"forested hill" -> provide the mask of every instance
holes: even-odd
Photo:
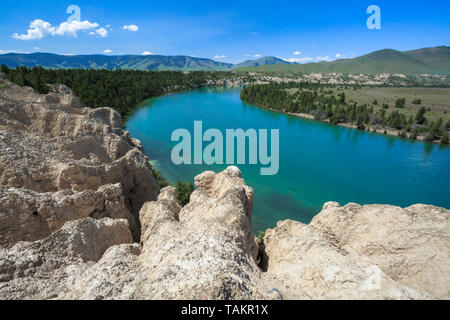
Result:
[[[47,84],[63,84],[71,88],[81,101],[83,106],[94,108],[101,107],[111,107],[125,116],[145,99],[161,95],[169,91],[196,88],[203,85],[207,82],[229,78],[229,73],[223,72],[195,71],[191,72],[171,71],[162,71],[158,72],[152,71],[124,70],[68,69],[45,69],[41,67],[28,68],[24,67],[10,69],[2,64],[0,70],[8,80],[22,86],[31,86],[40,93],[47,93],[50,89]]]
[[[9,67],[24,66],[29,67],[40,66],[45,68],[60,69],[72,69],[76,68],[91,69],[125,69],[142,70],[163,71],[174,70],[197,71],[201,70],[208,71],[219,71],[231,69],[232,64],[218,62],[210,59],[185,56],[173,56],[151,55],[144,56],[134,55],[108,56],[110,55],[61,55],[49,53],[35,53],[29,54],[9,53],[0,55],[0,65],[4,64]]]

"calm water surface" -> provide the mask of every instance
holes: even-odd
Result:
[[[424,203],[450,208],[450,148],[434,144],[418,142],[345,128],[326,124],[266,110],[241,102],[239,89],[207,88],[169,95],[145,101],[137,111],[128,118],[126,126],[132,136],[141,140],[145,151],[152,160],[152,164],[173,184],[178,180],[193,180],[194,176],[206,170],[222,171],[227,165],[174,165],[170,158],[171,150],[176,143],[169,140],[174,129],[185,128],[193,134],[193,121],[203,120],[203,131],[212,128],[220,129],[225,137],[225,129],[280,129],[280,168],[278,174],[273,176],[263,176],[259,175],[260,165],[239,165],[244,179],[256,191],[252,222],[255,232],[273,227],[278,220],[293,219],[308,223],[321,209],[324,202],[337,201],[343,204],[354,202],[362,204],[383,203],[405,206],[417,203]]]

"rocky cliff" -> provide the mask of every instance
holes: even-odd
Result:
[[[357,299],[450,299],[450,230],[448,210],[431,206],[415,205],[404,209],[392,206],[327,203],[309,225],[287,220],[267,231],[262,242],[258,242],[251,230],[253,191],[244,181],[238,168],[230,167],[221,173],[205,172],[195,178],[196,190],[192,193],[189,204],[183,207],[177,203],[175,189],[169,186],[159,192],[140,144],[122,129],[120,115],[108,108],[94,109],[83,108],[67,87],[55,86],[49,95],[40,95],[27,88],[22,88],[0,80],[0,221],[0,299]]]

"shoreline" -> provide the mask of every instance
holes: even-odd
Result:
[[[331,124],[328,119],[324,120],[316,120],[313,115],[302,113],[298,113],[288,112],[284,111],[263,106],[262,107],[252,103],[254,105],[260,108],[268,109],[268,110],[285,114],[308,120],[325,123],[330,125],[334,125],[346,128],[353,129],[369,133],[374,133],[386,136],[396,137],[397,138],[401,138],[413,141],[428,143],[432,143],[443,146],[450,146],[450,145],[441,143],[440,140],[425,141],[425,136],[419,134],[416,139],[410,138],[411,134],[407,132],[405,137],[400,136],[399,134],[402,130],[390,129],[376,129],[372,126],[368,125],[365,125],[365,130],[358,129],[356,125],[349,123],[343,123]]]

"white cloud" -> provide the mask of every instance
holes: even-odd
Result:
[[[102,52],[106,53],[110,53],[114,52],[110,49],[107,49]]]
[[[319,56],[315,58],[317,61],[326,61],[330,59],[330,57],[328,56]]]
[[[216,55],[215,54],[214,59],[222,59],[227,57],[223,54],[221,55]]]
[[[32,48],[35,50],[40,50],[40,48],[35,46],[35,47]]]
[[[340,58],[341,56],[340,52],[339,54],[338,52],[336,55],[336,58]]]
[[[283,58],[281,59],[289,62],[291,62],[301,63],[308,62],[314,60],[313,58],[309,57],[304,57],[300,58]]]
[[[260,54],[254,54],[253,57],[257,58],[263,56]]]
[[[65,22],[61,23],[59,27],[58,27],[53,35],[60,35],[62,36],[67,35],[75,37],[77,37],[78,30],[79,31],[83,31],[90,30],[94,29],[98,27],[98,23],[92,23],[86,20],[84,21],[78,21],[74,20],[70,22]]]
[[[124,25],[122,28],[122,29],[130,31],[135,32],[139,30],[139,27],[133,24],[131,25]]]
[[[47,35],[53,35],[56,31],[55,27],[52,27],[50,23],[47,22],[40,19],[36,19],[30,23],[29,29],[27,30],[27,34],[24,34],[20,35],[17,33],[13,33],[13,38],[21,40],[31,40],[40,39],[46,36]]]
[[[153,53],[149,51],[145,51],[141,54],[145,56],[149,55],[153,55]]]
[[[57,27],[52,26],[49,22],[44,21],[40,19],[36,19],[31,22],[26,34],[22,34],[14,33],[13,38],[20,40],[38,40],[50,35],[53,36],[57,35],[62,36],[70,36],[77,37],[79,31],[87,31],[91,30],[88,34],[95,35],[99,35],[102,37],[106,37],[108,33],[105,28],[98,28],[99,24],[95,22],[93,23],[87,20],[81,21],[74,20],[70,22],[66,21],[62,23]]]
[[[295,55],[299,55],[302,53],[300,51],[296,51],[292,53]]]
[[[98,29],[94,32],[103,38],[107,37],[108,33],[108,31],[104,28],[100,28]]]

